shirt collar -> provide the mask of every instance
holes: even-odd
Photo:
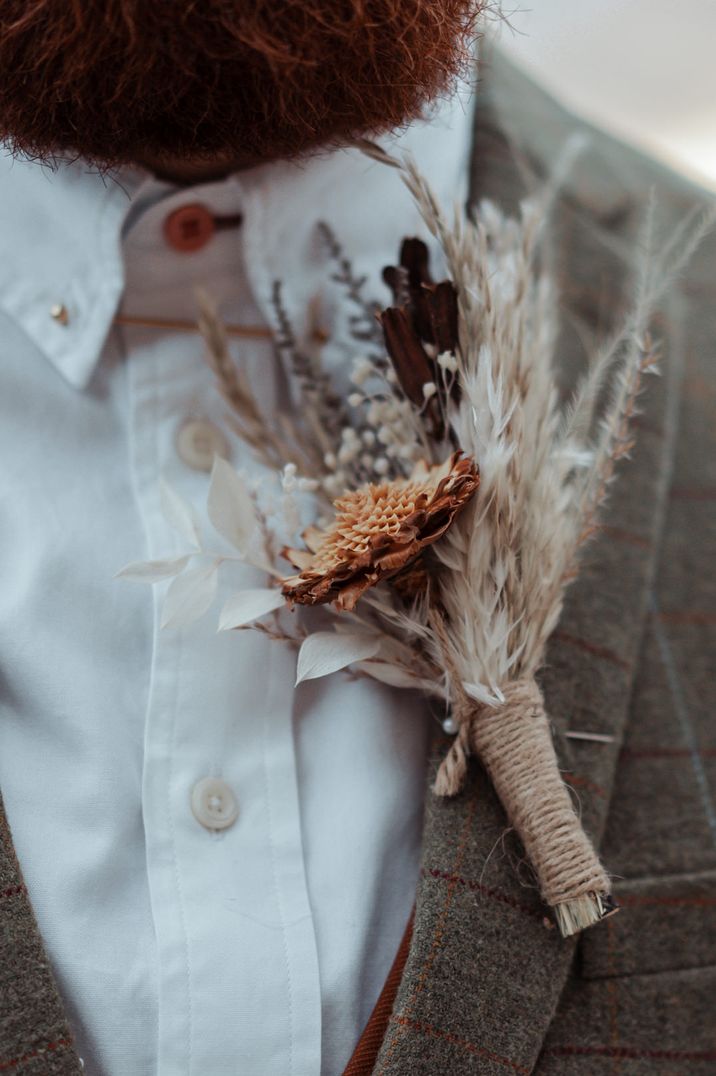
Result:
[[[0,191],[8,224],[3,239],[5,249],[0,266],[0,309],[16,323],[72,386],[86,388],[96,367],[123,293],[122,232],[126,219],[153,181],[140,171],[127,171],[117,178],[100,176],[80,161],[53,168],[8,157],[0,158]],[[275,281],[283,281],[283,301],[292,317],[300,321],[326,267],[316,252],[316,223],[326,220],[350,256],[355,273],[371,273],[396,259],[400,238],[426,232],[396,170],[374,163],[354,148],[329,152],[300,163],[277,162],[230,177],[241,189],[244,216],[243,237],[248,273],[258,302],[268,322],[273,321],[272,297]],[[466,196],[471,90],[466,85],[431,117],[382,142],[393,152],[411,152],[433,185],[439,198],[449,204]],[[186,188],[187,202],[196,201],[198,188]]]

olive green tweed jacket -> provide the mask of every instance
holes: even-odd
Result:
[[[653,326],[661,344],[661,377],[648,379],[633,458],[621,465],[604,528],[593,543],[551,645],[542,682],[564,769],[580,803],[582,817],[614,879],[622,911],[576,940],[563,940],[550,925],[526,871],[515,871],[521,853],[481,769],[475,764],[467,791],[452,801],[438,801],[428,791],[421,872],[411,946],[374,1073],[384,1076],[493,1076],[536,1073],[540,1076],[671,1076],[716,1074],[716,457],[716,234],[710,235],[663,303]],[[586,337],[606,332],[625,306],[627,273],[641,216],[652,188],[664,235],[695,205],[712,198],[636,152],[575,120],[497,54],[488,54],[480,67],[471,180],[474,199],[487,197],[511,207],[551,166],[570,133],[583,129],[588,143],[565,186],[554,220],[555,262],[565,308],[561,341],[565,390],[580,369]],[[81,1069],[0,807],[0,1073],[77,1076]],[[564,738],[567,729],[603,734],[607,743]]]

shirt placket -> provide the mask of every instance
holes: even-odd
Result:
[[[295,657],[285,648],[254,632],[216,633],[217,611],[230,592],[243,586],[265,586],[265,578],[245,564],[232,564],[221,574],[216,605],[203,619],[180,629],[159,628],[165,585],[155,587],[153,654],[146,713],[142,799],[148,875],[158,952],[158,1074],[164,1076],[216,1073],[295,1073],[301,1076],[319,1071],[321,1003],[314,931],[306,885],[301,835],[292,718]],[[181,429],[200,412],[207,431],[217,430],[221,407],[196,337],[134,329],[127,331],[128,390],[131,413],[131,459],[137,503],[145,529],[149,559],[185,550],[160,511],[160,476],[201,509],[205,501],[209,475],[181,449]],[[224,432],[236,465],[251,467],[242,446]],[[190,271],[196,283],[201,283],[202,265],[198,257]],[[133,296],[130,271],[127,304]]]

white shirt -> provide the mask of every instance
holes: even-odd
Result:
[[[0,167],[0,552],[0,785],[29,891],[88,1076],[305,1076],[341,1073],[377,999],[408,919],[417,881],[428,716],[414,696],[340,674],[294,689],[295,652],[254,632],[216,633],[216,607],[199,622],[174,631],[157,626],[162,592],[113,578],[126,562],[179,552],[181,543],[158,509],[161,476],[198,507],[205,504],[208,477],[176,439],[189,419],[226,431],[233,465],[256,477],[258,465],[225,424],[226,410],[195,333],[112,326],[117,313],[166,319],[193,319],[197,283],[215,295],[227,322],[273,324],[272,285],[282,280],[284,305],[300,333],[315,295],[331,324],[325,360],[338,373],[356,350],[347,344],[346,307],[316,235],[316,221],[328,220],[359,274],[368,273],[374,295],[386,301],[379,270],[396,259],[401,237],[426,233],[396,172],[344,150],[298,165],[279,163],[179,191],[139,172],[105,181],[78,163],[52,173],[36,164],[2,160]],[[464,196],[470,112],[464,96],[401,136],[446,201]],[[241,213],[242,227],[223,230],[195,253],[179,253],[166,243],[162,225],[171,211],[197,201],[219,216]],[[270,410],[284,391],[271,344],[257,340],[231,345]],[[209,776],[239,814],[221,831],[201,823],[217,804],[195,786]],[[225,588],[265,585],[256,570],[236,563],[221,580],[218,603]]]

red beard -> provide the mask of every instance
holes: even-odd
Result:
[[[141,161],[145,156],[205,160],[234,157],[256,161],[295,157],[316,147],[348,143],[357,136],[393,130],[418,115],[427,102],[447,93],[468,62],[479,0],[211,0],[149,3],[139,0],[0,0],[0,136],[13,152],[44,159],[73,154],[105,167]]]

